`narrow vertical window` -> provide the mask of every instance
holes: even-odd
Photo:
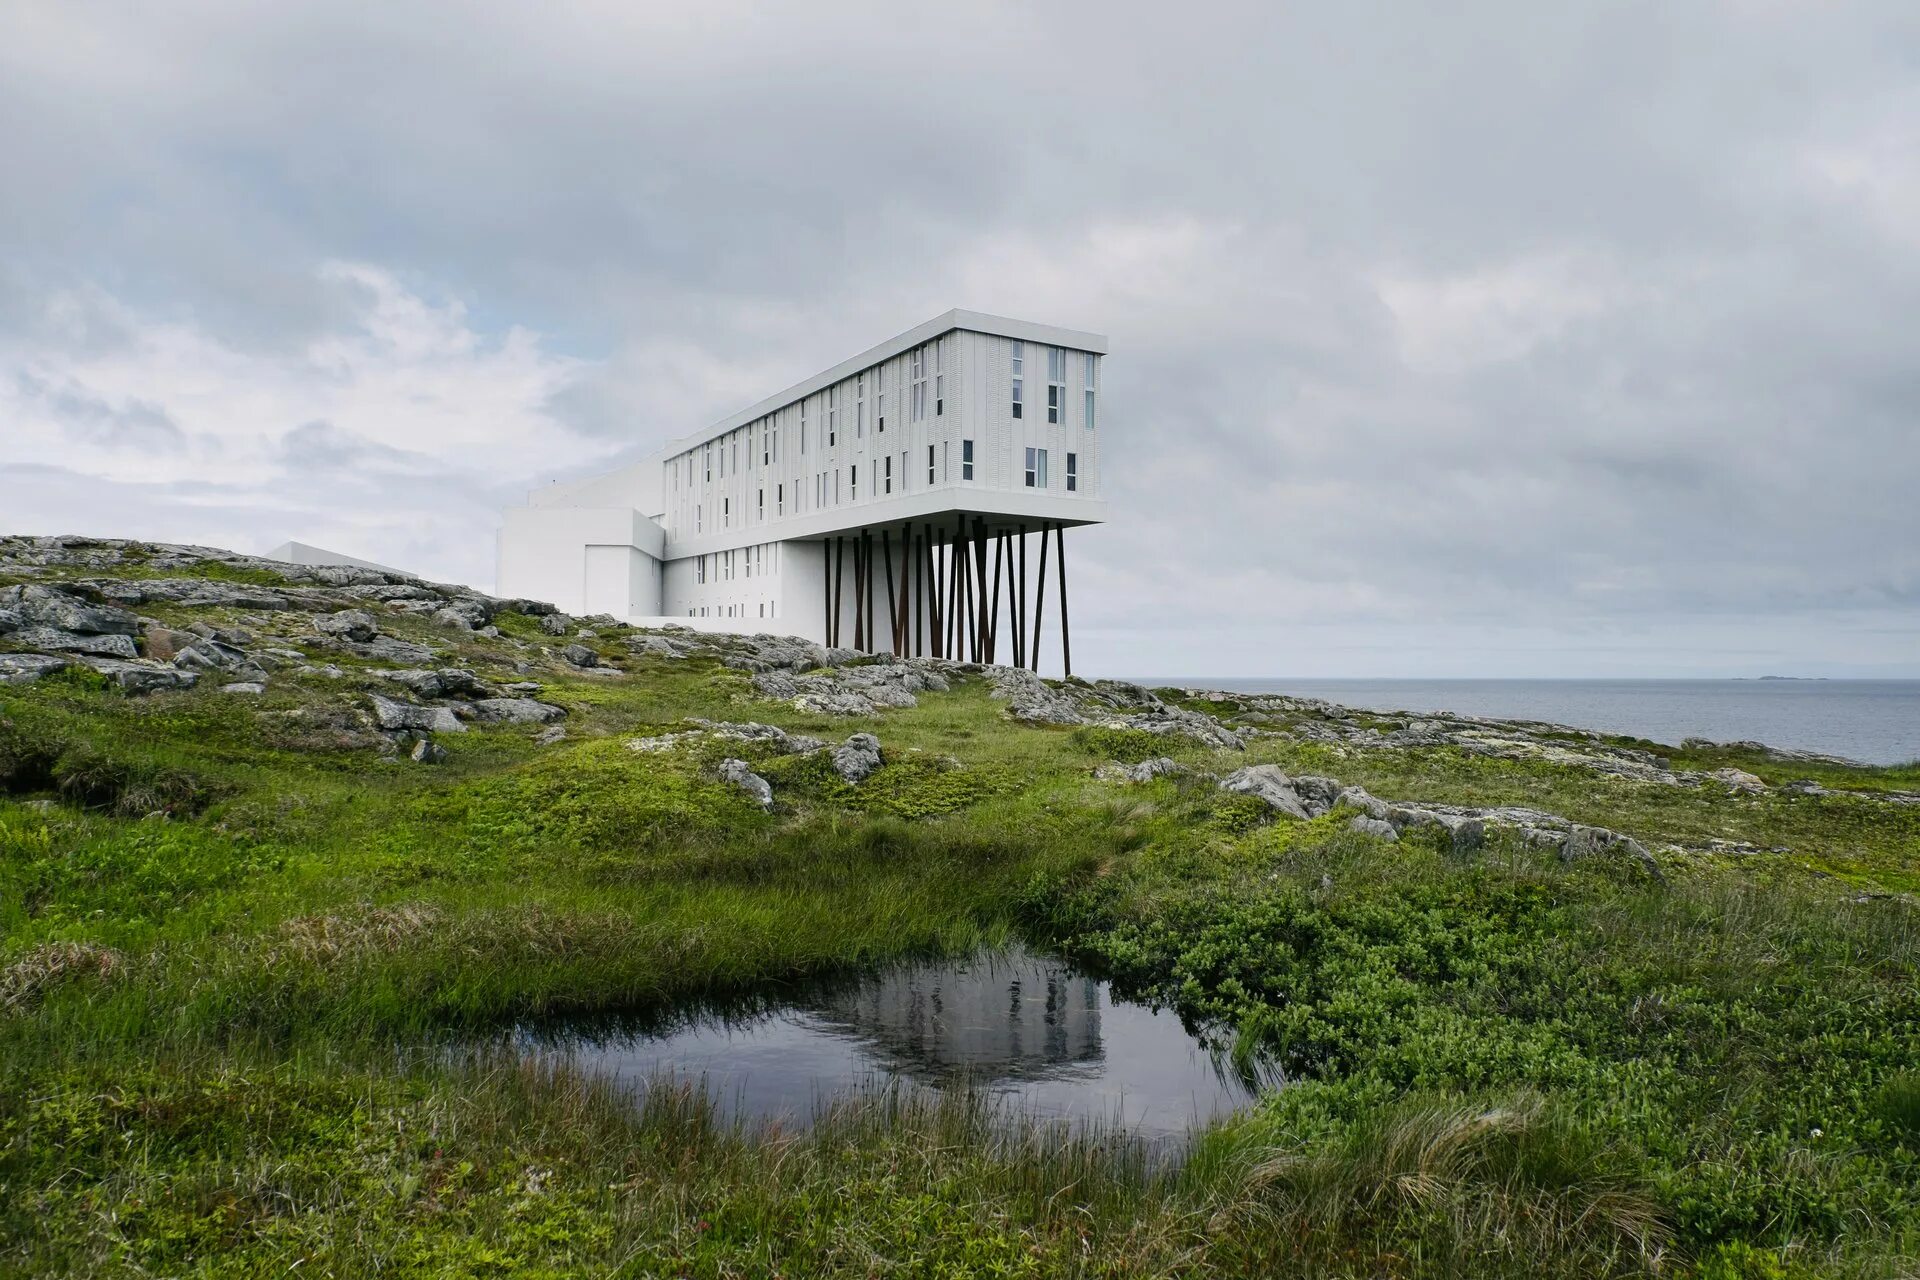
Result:
[[[1095,391],[1091,388],[1084,390],[1084,426],[1091,431],[1095,426]]]
[[[1063,420],[1066,404],[1065,367],[1065,351],[1059,348],[1049,348],[1048,374],[1049,378],[1047,405],[1049,423],[1058,423]]]
[[[837,438],[837,386],[828,388],[827,420],[828,442],[830,447],[836,446]]]
[[[802,397],[799,408],[799,418],[800,454],[804,457],[807,451],[807,400]]]
[[[757,489],[757,505],[756,518],[763,521],[764,519],[764,487]]]
[[[941,360],[941,343],[937,340],[933,345],[935,416],[942,416],[944,411],[944,377]]]
[[[781,483],[776,486],[776,515],[780,516],[784,515],[784,484]]]
[[[1037,471],[1039,488],[1045,489],[1049,487],[1048,464],[1048,450],[1044,448],[1037,449],[1038,464]]]
[[[930,443],[927,447],[927,470],[928,482],[930,486],[936,484],[935,465],[935,448]]]
[[[970,439],[962,440],[962,480],[969,481],[974,480],[974,441]]]
[[[886,426],[886,376],[887,366],[883,364],[876,368],[876,433],[884,433]]]
[[[1077,454],[1069,451],[1066,455],[1065,488],[1070,492],[1077,491]]]
[[[1024,349],[1023,341],[1013,340],[1012,345],[1011,413],[1013,418],[1020,419],[1023,415]]]
[[[1025,451],[1024,482],[1026,487],[1036,487],[1037,472],[1036,467],[1036,456],[1038,452],[1034,447],[1027,447]]]
[[[892,493],[893,479],[893,472],[890,454],[884,460],[884,491],[887,495]]]
[[[712,443],[708,443],[704,448],[704,458],[705,482],[711,482],[714,478],[713,468],[714,462],[714,451]]]
[[[862,373],[856,376],[856,438],[864,438],[866,418],[866,375]]]
[[[696,504],[695,515],[696,534],[702,530],[702,513],[703,509],[700,504]]]

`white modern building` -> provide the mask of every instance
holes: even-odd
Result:
[[[871,651],[1038,664],[1038,645],[1057,636],[1070,669],[1064,531],[1101,521],[1102,336],[955,309],[776,394],[621,471],[534,491],[525,507],[508,508],[499,540],[499,593],[544,599],[575,615],[607,614],[641,625],[675,622],[701,629],[786,633]]]

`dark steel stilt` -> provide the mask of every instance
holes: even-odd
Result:
[[[838,647],[840,634],[845,553],[844,538],[836,535],[835,539],[834,572],[831,613],[831,636],[828,642],[831,647]]]
[[[1064,524],[1056,525],[1057,572],[1059,580],[1060,624],[1062,639],[1063,667],[1063,677],[1071,676],[1070,637],[1068,619],[1068,598],[1065,563],[1064,540]]]
[[[1031,669],[1037,673],[1040,665],[1040,648],[1044,611],[1046,570],[1048,553],[1048,526],[1043,523],[1040,534],[1040,552],[1036,585],[1033,631],[1030,651]]]
[[[890,652],[896,657],[901,656],[901,629],[895,586],[889,532],[883,528],[880,535],[884,568],[890,627]]]
[[[1019,527],[1018,553],[1019,557],[1018,588],[1013,619],[1014,651],[1014,666],[1026,667],[1026,607],[1028,583],[1027,572],[1027,528],[1022,523]]]

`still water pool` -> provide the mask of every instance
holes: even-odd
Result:
[[[824,1103],[859,1089],[892,1088],[907,1094],[932,1094],[965,1087],[1016,1113],[1123,1129],[1146,1139],[1174,1138],[1248,1103],[1258,1088],[1185,1028],[1175,1014],[1115,997],[1107,982],[1031,950],[1011,948],[957,961],[900,965],[867,979],[822,988],[748,1016],[699,1015],[643,1032],[612,1033],[579,1028],[520,1032],[521,1051],[546,1065],[565,1065],[609,1079],[636,1093],[663,1079],[702,1087],[727,1119],[806,1125]]]

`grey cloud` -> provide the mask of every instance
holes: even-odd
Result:
[[[1811,662],[1874,610],[1896,615],[1857,633],[1897,663],[1920,592],[1920,167],[1913,163],[1920,11],[1900,0],[1809,6],[1505,3],[1472,7],[1092,4],[950,8],[936,29],[879,3],[729,10],[674,23],[647,6],[288,6],[244,24],[213,4],[107,18],[71,8],[0,20],[0,115],[35,126],[0,133],[0,336],[43,327],[46,297],[103,291],[139,313],[203,325],[236,350],[292,350],[355,323],[352,290],[315,272],[325,260],[371,261],[435,296],[463,298],[480,328],[524,324],[595,364],[550,405],[559,422],[635,456],[950,305],[1027,315],[1111,333],[1102,446],[1115,526],[1081,537],[1075,609],[1097,664],[1242,669],[1291,636],[1337,675],[1397,628],[1407,653],[1472,653],[1474,628],[1560,636],[1571,650],[1605,631],[1654,669],[1697,670],[1700,644],[1743,662],[1756,627]],[[279,464],[383,529],[383,503],[410,502],[450,532],[406,549],[484,578],[491,505],[547,477],[461,478],[468,466],[308,423],[281,440]],[[78,303],[72,342],[111,343],[124,316]],[[1852,154],[1871,154],[1875,196],[1847,177]],[[587,465],[556,451],[552,475]]]

